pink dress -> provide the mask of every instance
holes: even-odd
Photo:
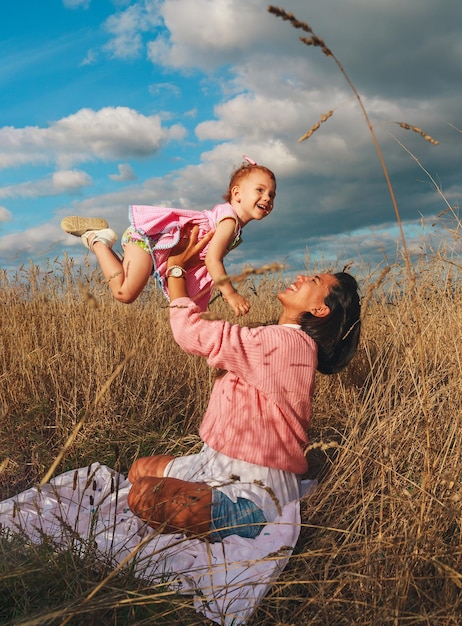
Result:
[[[199,240],[211,230],[215,230],[217,226],[222,220],[230,218],[235,221],[234,238],[229,247],[227,253],[241,243],[241,227],[236,213],[230,203],[216,205],[212,210],[197,211],[184,209],[143,205],[130,205],[129,210],[129,219],[132,226],[142,237],[150,252],[153,259],[154,269],[153,273],[167,298],[169,299],[166,277],[167,261],[171,248],[179,242],[184,226],[190,224],[199,226]],[[186,280],[187,288],[190,296],[202,310],[206,310],[213,286],[213,281],[204,264],[203,265],[187,272]],[[208,244],[200,256],[204,259],[208,248]]]

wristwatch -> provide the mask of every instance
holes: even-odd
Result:
[[[186,270],[178,265],[174,265],[167,269],[166,274],[167,279],[171,277],[179,278],[184,277],[186,277]]]

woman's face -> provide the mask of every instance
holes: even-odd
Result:
[[[312,276],[298,275],[295,282],[291,283],[285,290],[277,296],[283,306],[286,313],[295,319],[303,312],[309,312],[318,317],[324,317],[330,313],[329,307],[325,304],[325,300],[329,293],[333,285],[337,284],[337,279],[331,274],[320,274]]]

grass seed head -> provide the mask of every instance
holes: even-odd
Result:
[[[326,113],[321,115],[320,120],[320,121],[315,123],[310,129],[310,130],[298,139],[299,143],[309,138],[314,132],[320,128],[320,124],[325,122],[333,115],[334,111],[335,110],[331,110]]]
[[[438,141],[433,138],[427,133],[426,134],[423,130],[416,126],[411,125],[407,123],[401,122],[394,122],[397,124],[402,128],[406,130],[410,130],[416,133],[421,135],[424,139],[426,141],[434,145],[439,145],[439,141]]]

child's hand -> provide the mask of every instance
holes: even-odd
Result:
[[[250,304],[237,292],[235,292],[226,296],[225,299],[226,301],[233,310],[236,316],[241,316],[247,314],[250,309]]]

